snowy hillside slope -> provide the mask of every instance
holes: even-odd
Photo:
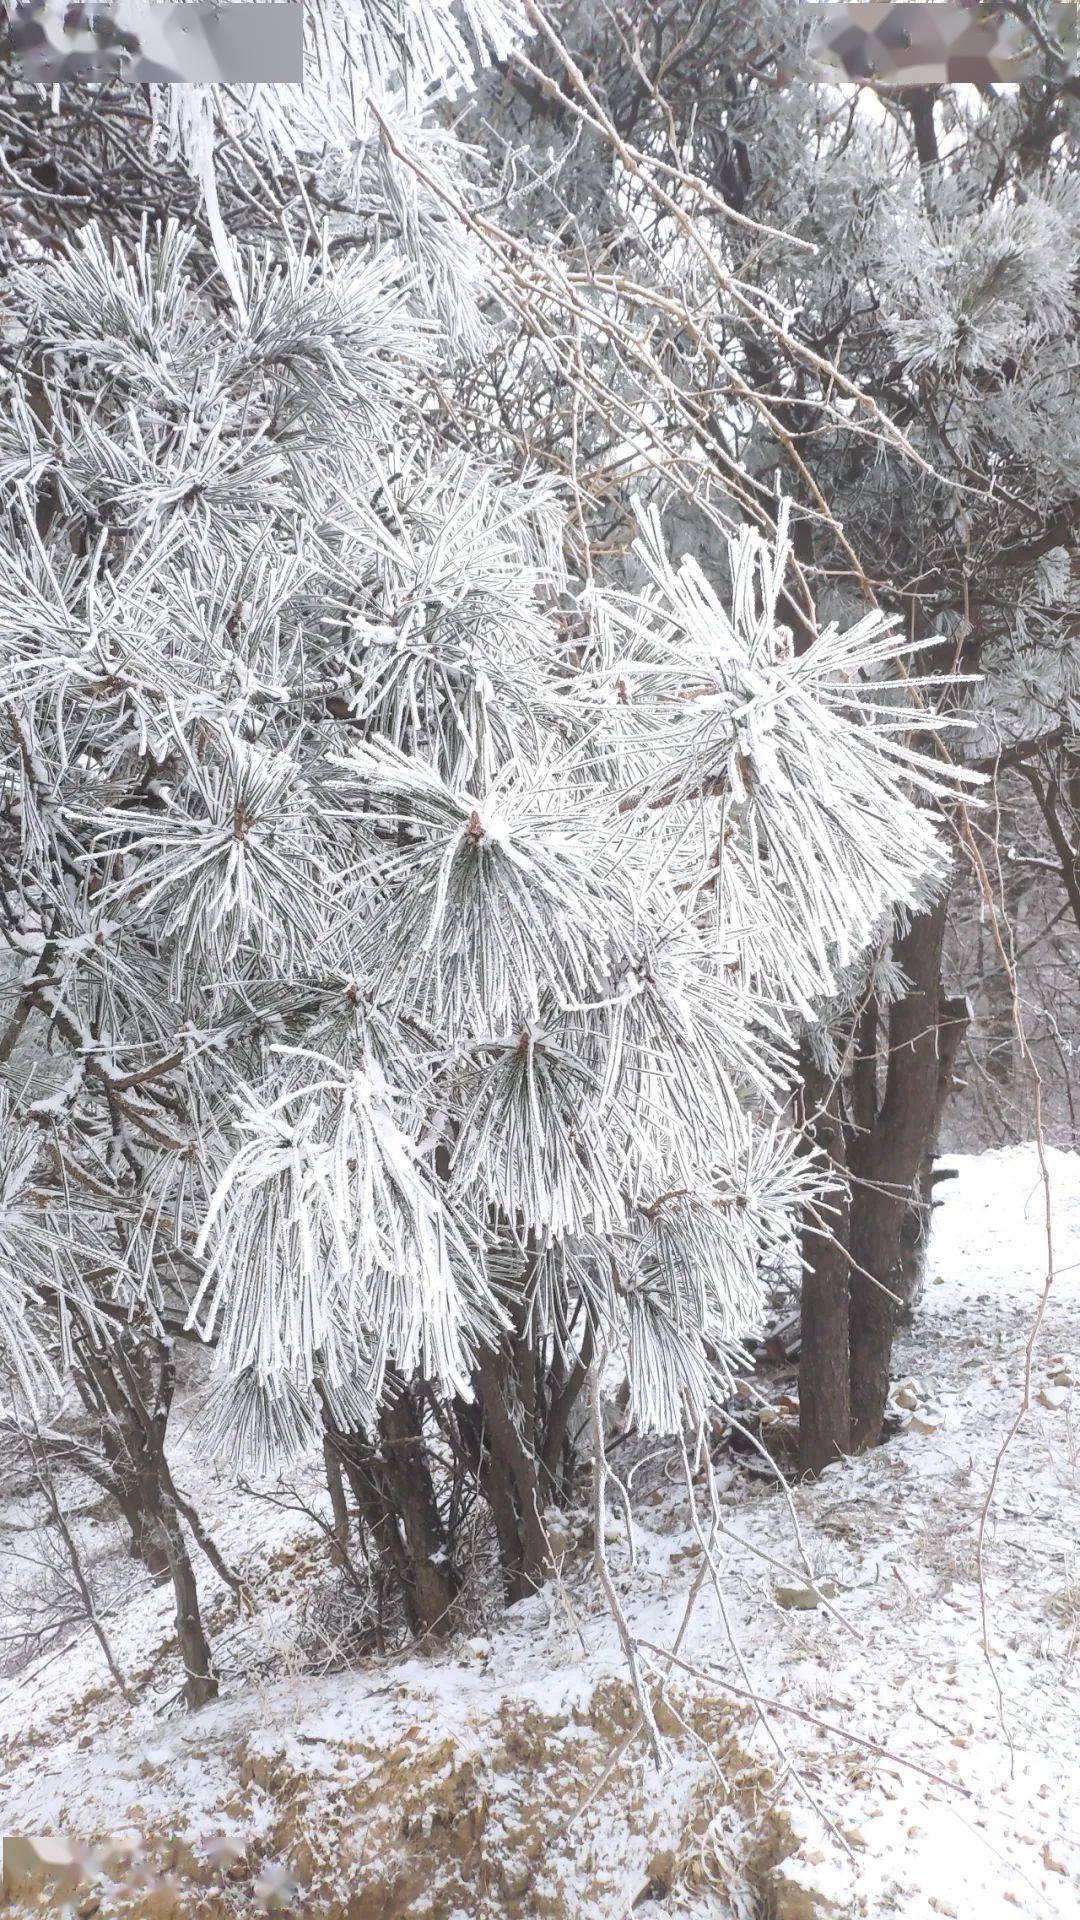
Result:
[[[1035,1358],[1031,1410],[1003,1457],[984,1527],[981,1589],[977,1539],[998,1456],[1023,1394],[1025,1345],[1046,1276],[1046,1219],[1036,1151],[1027,1147],[957,1160],[935,1226],[925,1307],[898,1343],[895,1400],[906,1429],[871,1456],[837,1465],[787,1500],[770,1481],[721,1455],[723,1610],[704,1582],[660,1713],[670,1769],[659,1775],[638,1740],[609,1768],[634,1720],[621,1654],[592,1570],[583,1518],[568,1543],[559,1585],[505,1614],[483,1589],[462,1638],[436,1653],[368,1654],[347,1671],[317,1672],[330,1633],[324,1496],[315,1460],[246,1497],[199,1461],[190,1434],[174,1434],[177,1476],[255,1592],[253,1618],[201,1567],[224,1696],[194,1718],[181,1711],[167,1597],[147,1583],[100,1514],[79,1513],[79,1535],[102,1596],[113,1653],[141,1696],[133,1708],[117,1696],[91,1634],[0,1681],[0,1825],[8,1832],[141,1837],[160,1881],[126,1893],[110,1886],[100,1913],[227,1915],[269,1900],[320,1920],[455,1920],[462,1914],[617,1920],[631,1913],[804,1920],[835,1913],[909,1920],[1072,1920],[1080,1903],[1080,1158],[1050,1151],[1056,1276]],[[622,1527],[607,1549],[634,1629],[663,1667],[702,1561],[675,1458],[627,1436],[612,1461],[634,1477],[638,1571],[632,1591]],[[36,1579],[32,1506],[17,1496],[0,1505],[4,1592]],[[813,1605],[792,1515],[827,1603]]]

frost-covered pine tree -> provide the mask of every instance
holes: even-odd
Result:
[[[463,293],[447,230],[373,134],[346,236],[224,241],[172,223],[117,240],[95,224],[13,269],[7,324],[0,641],[4,760],[3,931],[12,959],[0,1238],[0,1313],[17,1420],[91,1349],[105,1369],[135,1328],[162,1348],[179,1332],[212,1350],[206,1444],[259,1464],[322,1435],[354,1495],[365,1544],[421,1631],[448,1624],[463,1575],[463,1515],[482,1503],[512,1598],[543,1578],[549,1510],[571,1495],[575,1409],[606,1368],[622,1368],[642,1432],[698,1431],[726,1393],[729,1351],[758,1317],[762,1269],[790,1246],[812,1175],[786,1114],[796,1034],[836,992],[892,912],[924,906],[947,868],[931,810],[943,776],[910,742],[926,715],[894,678],[901,635],[876,611],[826,626],[800,651],[791,634],[787,507],[777,501],[772,539],[746,527],[726,545],[724,590],[690,557],[673,561],[660,512],[639,496],[631,572],[573,569],[573,490],[472,440],[452,395],[501,324],[477,254]]]
[[[947,682],[935,699],[978,718],[966,757],[1028,793],[1028,811],[1042,822],[1038,872],[1057,872],[1063,914],[1080,912],[1075,551],[1080,420],[1075,354],[1079,77],[1054,9],[1024,0],[1006,9],[1031,23],[1032,76],[1019,87],[843,85],[808,54],[806,11],[794,0],[672,0],[660,10],[547,0],[532,9],[538,33],[487,80],[466,131],[486,144],[505,185],[497,215],[529,286],[528,342],[557,341],[573,386],[536,381],[525,398],[490,379],[485,392],[504,425],[559,469],[571,417],[591,536],[605,552],[625,541],[632,472],[664,493],[671,532],[722,583],[726,526],[751,523],[771,537],[778,491],[791,498],[793,558],[781,607],[799,648],[813,648],[820,621],[850,622],[873,604],[897,616]],[[825,1268],[805,1295],[801,1404],[806,1467],[876,1441],[882,1428],[895,1314],[889,1298],[917,1287],[941,1110],[969,1010],[947,980],[945,898],[930,912],[882,926],[873,962],[848,969],[841,994],[817,1003],[803,1053],[806,1104],[855,1174],[839,1252],[810,1237]],[[1013,835],[994,815],[973,827],[954,812],[950,830],[975,876],[953,919],[981,911],[998,885],[995,834],[1008,852]],[[1047,1085],[1063,1092],[1055,1021],[1026,1013]],[[984,939],[1009,1049],[1016,1016],[989,922]],[[820,1404],[826,1373],[836,1386],[829,1409]]]

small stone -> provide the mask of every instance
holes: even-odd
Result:
[[[664,1848],[657,1852],[649,1863],[648,1870],[647,1890],[649,1899],[665,1899],[670,1892],[674,1882],[677,1868],[677,1856],[671,1848]]]
[[[904,1384],[897,1389],[893,1396],[896,1405],[907,1410],[914,1410],[919,1405],[919,1396],[913,1384]]]
[[[1058,1385],[1048,1385],[1041,1388],[1037,1396],[1038,1402],[1044,1407],[1050,1410],[1058,1410],[1067,1405],[1069,1397],[1068,1391],[1065,1387]]]
[[[822,1581],[817,1588],[807,1585],[779,1585],[773,1588],[773,1598],[780,1607],[790,1610],[813,1610],[820,1606],[822,1599],[833,1597],[836,1591],[835,1584],[830,1581]]]
[[[1067,1876],[1071,1870],[1062,1846],[1053,1840],[1046,1840],[1042,1850],[1042,1860],[1048,1871]]]
[[[473,1660],[486,1660],[490,1655],[491,1649],[489,1641],[482,1637],[474,1637],[465,1642],[465,1650]]]
[[[940,1415],[924,1411],[912,1415],[911,1425],[914,1430],[926,1434],[932,1434],[938,1432],[942,1425],[942,1419]]]
[[[573,1543],[573,1534],[566,1516],[556,1510],[551,1510],[543,1516],[548,1545],[552,1554],[561,1557],[569,1551]]]
[[[1074,1384],[1072,1369],[1067,1366],[1061,1366],[1049,1374],[1050,1381],[1053,1386],[1068,1387]]]

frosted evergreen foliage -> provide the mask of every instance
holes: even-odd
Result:
[[[690,543],[714,582],[724,571],[706,505],[726,522],[747,505],[742,477],[791,473],[820,624],[853,625],[868,604],[852,556],[909,638],[946,640],[931,663],[986,675],[981,690],[964,683],[943,698],[973,711],[981,730],[966,746],[976,758],[1052,733],[1059,756],[1080,736],[1075,550],[1080,482],[1080,383],[1076,356],[1080,106],[1068,60],[1049,57],[1044,9],[1017,8],[1041,19],[1043,71],[1019,88],[842,86],[807,55],[799,0],[671,0],[655,16],[579,1],[545,10],[615,131],[644,159],[622,160],[612,134],[572,112],[542,113],[528,89],[492,76],[466,128],[513,184],[503,222],[536,255],[544,244],[557,261],[547,316],[559,335],[562,274],[591,312],[587,365],[607,387],[582,459],[613,481],[609,432],[673,475],[680,452]],[[589,102],[550,39],[537,33],[524,51],[584,111]],[[559,414],[536,400],[535,430],[560,457]],[[902,428],[906,450],[885,430],[885,419]]]
[[[47,1020],[71,1074],[35,1107],[34,1084],[5,1109],[0,1324],[15,1355],[30,1354],[37,1309],[75,1288],[183,1321],[214,1346],[219,1390],[212,1433],[258,1460],[311,1434],[322,1405],[350,1425],[373,1420],[391,1373],[468,1401],[478,1361],[524,1313],[544,1351],[576,1352],[585,1325],[625,1359],[641,1427],[664,1430],[703,1419],[724,1381],[724,1353],[758,1315],[761,1266],[787,1243],[811,1173],[783,1119],[794,1028],[878,934],[883,913],[923,898],[945,867],[927,800],[941,779],[909,743],[919,718],[888,679],[897,634],[876,615],[830,630],[800,659],[776,610],[787,540],[735,539],[727,598],[668,556],[660,517],[641,514],[642,593],[581,592],[563,566],[567,503],[553,485],[436,446],[419,403],[445,343],[418,307],[402,249],[235,254],[243,310],[196,268],[187,237],[171,226],[120,252],[92,228],[61,257],[22,272],[16,289],[25,332],[7,396],[0,636],[5,754],[4,920],[32,1021]]]
[[[745,108],[745,138],[755,137],[765,114],[774,146],[786,125],[793,160],[780,171],[755,168],[770,215],[818,243],[815,259],[778,256],[764,277],[798,313],[810,339],[845,339],[847,367],[868,391],[882,393],[916,448],[952,485],[879,454],[847,467],[839,440],[818,471],[831,504],[862,557],[878,552],[878,575],[913,588],[918,630],[946,633],[961,664],[977,666],[983,682],[961,694],[981,727],[971,749],[980,755],[1066,727],[1066,739],[1080,734],[1080,660],[1073,546],[1080,471],[1080,389],[1074,345],[1077,320],[1080,199],[1076,167],[1077,105],[1070,95],[1058,101],[1055,141],[1029,137],[1037,101],[1007,88],[981,98],[971,88],[935,89],[933,120],[937,163],[921,166],[908,126],[868,114],[847,127],[837,108],[847,97],[819,85]]]
[[[460,224],[447,218],[443,194],[471,196],[473,186],[468,145],[441,126],[436,113],[459,111],[481,70],[493,60],[505,60],[527,28],[519,0],[328,0],[315,0],[306,8],[303,85],[174,85],[149,87],[156,151],[164,162],[178,161],[195,180],[219,265],[238,313],[247,305],[233,239],[222,214],[217,157],[224,143],[256,157],[255,166],[295,175],[301,166],[316,169],[344,234],[374,208],[417,271],[420,301],[438,317],[452,345],[475,353],[487,333],[476,301],[486,277],[477,250]]]

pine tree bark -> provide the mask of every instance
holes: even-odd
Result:
[[[543,1585],[549,1562],[549,1545],[542,1517],[540,1464],[534,1451],[527,1447],[514,1421],[504,1389],[504,1364],[495,1352],[482,1350],[474,1375],[477,1394],[483,1414],[489,1476],[504,1486],[503,1505],[508,1497],[512,1504],[516,1523],[517,1545],[513,1558],[508,1563],[505,1547],[502,1552],[508,1596],[512,1601],[523,1598]]]
[[[336,1550],[340,1556],[347,1556],[350,1533],[350,1519],[344,1484],[344,1477],[341,1457],[329,1433],[324,1430],[322,1447],[325,1476],[330,1499],[333,1523],[332,1529]]]
[[[74,1373],[76,1386],[84,1405],[97,1421],[97,1441],[110,1469],[110,1488],[130,1533],[130,1556],[139,1559],[159,1584],[169,1579],[169,1561],[164,1537],[152,1511],[147,1509],[135,1461],[137,1444],[133,1447],[124,1401],[109,1373],[103,1357],[88,1351]]]
[[[414,1393],[401,1381],[393,1381],[374,1436],[337,1429],[325,1393],[322,1397],[325,1449],[339,1483],[342,1471],[349,1483],[369,1546],[389,1585],[401,1595],[410,1631],[417,1636],[446,1634],[452,1629],[459,1586],[437,1500],[421,1414]],[[337,1529],[349,1529],[344,1499],[335,1497],[331,1478],[331,1492]]]
[[[799,1366],[799,1468],[804,1475],[815,1475],[849,1451],[851,1440],[849,1330],[849,1256],[847,1252],[849,1197],[840,1077],[823,1074],[805,1042],[801,1053],[801,1085],[810,1138],[821,1151],[837,1179],[834,1191],[829,1194],[828,1233],[808,1222],[802,1233],[801,1340]]]
[[[401,1384],[388,1400],[380,1417],[380,1431],[407,1551],[416,1612],[423,1632],[439,1635],[451,1630],[458,1583],[452,1567],[429,1465],[422,1420],[411,1390]]]
[[[947,1176],[935,1171],[942,1122],[949,1095],[953,1088],[956,1061],[970,1023],[971,1010],[969,1001],[963,996],[951,997],[941,992],[939,996],[937,1064],[931,1119],[919,1166],[914,1193],[905,1214],[901,1235],[901,1290],[905,1316],[910,1316],[922,1294],[934,1202],[933,1195],[935,1184]]]
[[[183,1695],[189,1708],[196,1710],[218,1696],[218,1681],[213,1669],[209,1643],[203,1626],[196,1580],[178,1512],[170,1498],[163,1494],[157,1515],[164,1533],[176,1606],[175,1617],[177,1637],[185,1672]]]
[[[80,1344],[79,1366],[86,1382],[105,1411],[101,1436],[125,1492],[123,1510],[136,1513],[143,1555],[152,1570],[164,1566],[173,1585],[177,1639],[185,1671],[184,1698],[190,1709],[199,1708],[217,1695],[218,1683],[201,1614],[197,1582],[165,1453],[166,1428],[177,1380],[170,1342],[121,1338],[106,1349],[96,1350],[87,1340]]]
[[[852,1448],[858,1452],[876,1444],[881,1436],[901,1290],[901,1234],[933,1119],[938,1066],[938,1014],[947,900],[943,897],[931,910],[915,918],[908,932],[894,943],[894,956],[909,980],[911,991],[891,1007],[888,1022],[888,1064],[883,1099],[872,1131],[855,1141],[850,1158],[854,1175],[850,1219],[850,1387]]]
[[[401,1596],[411,1632],[418,1635],[424,1631],[424,1624],[417,1610],[408,1560],[392,1501],[387,1491],[381,1459],[377,1449],[365,1435],[339,1430],[325,1411],[327,1443],[339,1460],[356,1504],[365,1547],[380,1569],[389,1587]]]

